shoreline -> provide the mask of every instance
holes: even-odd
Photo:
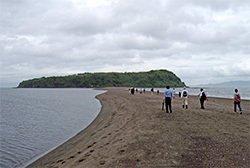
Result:
[[[231,100],[223,98],[213,98],[209,97],[207,114],[203,114],[196,104],[197,97],[190,95],[190,105],[195,107],[195,109],[189,109],[194,118],[199,119],[197,120],[188,117],[186,111],[176,106],[180,104],[181,100],[177,97],[173,100],[174,114],[169,115],[177,118],[166,118],[166,113],[162,112],[160,108],[161,99],[162,95],[150,95],[150,93],[143,94],[129,95],[128,91],[123,88],[107,88],[105,93],[95,96],[101,102],[101,110],[95,119],[83,130],[67,141],[31,163],[26,167],[117,167],[126,167],[129,165],[148,166],[149,164],[154,165],[174,166],[189,165],[197,166],[195,162],[186,155],[183,149],[188,148],[190,142],[186,138],[190,140],[191,137],[187,138],[186,132],[181,129],[175,123],[178,117],[187,120],[186,117],[190,120],[188,125],[193,125],[204,117],[213,116],[216,112],[223,118],[229,118],[233,120],[240,118],[239,123],[243,125],[244,130],[250,129],[246,123],[250,121],[250,104],[248,100],[243,100],[243,108],[247,111],[243,111],[243,115],[237,115],[228,111],[232,108]],[[158,158],[146,158],[152,154],[156,155],[163,147],[167,151],[172,151],[174,147],[174,155],[160,153]],[[191,127],[187,130],[193,134],[203,136],[204,132],[200,131],[196,132],[196,128]],[[177,139],[184,141],[179,144],[166,137],[181,136]],[[239,141],[250,140],[249,135],[243,132],[240,136],[245,137]],[[250,157],[250,150],[249,146],[243,146],[247,149],[244,154]],[[177,152],[184,156],[184,161],[177,156]],[[173,141],[170,146],[163,142],[169,140]],[[172,126],[165,125],[166,119],[171,122]],[[209,141],[213,144],[213,136],[208,136]],[[159,140],[163,140],[161,145],[154,143]],[[226,159],[225,165],[230,166],[230,161]],[[207,125],[202,125],[201,130],[205,129]],[[220,107],[217,102],[224,102]],[[154,146],[154,149],[146,145],[147,144]],[[172,129],[176,130],[176,132],[167,131]],[[250,162],[243,161],[247,166]],[[202,163],[198,162],[199,164],[208,165],[208,163]],[[221,120],[222,125],[227,121]],[[231,135],[235,133],[229,131]],[[148,143],[140,144],[144,141]],[[230,104],[230,108],[226,106]],[[146,114],[142,113],[146,110]],[[212,134],[216,134],[215,130]],[[242,165],[241,161],[238,165]],[[166,133],[166,136],[162,136]],[[147,152],[149,149],[151,152]]]
[[[101,106],[101,108],[98,114],[92,122],[85,128],[76,134],[72,137],[71,137],[67,140],[64,142],[63,142],[59,145],[51,149],[43,154],[42,154],[39,156],[38,156],[30,161],[21,167],[38,167],[36,166],[40,167],[36,163],[41,161],[38,161],[42,159],[52,152],[54,152],[54,151],[59,149],[61,147],[65,145],[79,136],[80,136],[86,132],[90,129],[92,129],[88,127],[92,127],[93,123],[94,125],[97,119],[101,114],[100,114],[102,111],[103,107],[103,103],[100,99],[99,96],[100,96],[106,93],[108,90],[104,88],[91,88],[97,90],[102,90],[105,92],[100,94],[99,94],[94,97],[100,102]],[[21,89],[23,89],[22,87]],[[40,164],[39,162],[38,164]]]
[[[68,138],[68,139],[56,146],[41,154],[33,158],[29,161],[28,162],[21,165],[22,166],[19,166],[23,168],[28,167],[41,158],[42,158],[46,155],[53,151],[54,150],[55,150],[62,145],[68,141],[76,136],[80,133],[82,132],[90,126],[98,116],[102,109],[102,105],[103,106],[101,102],[97,97],[97,96],[105,93],[106,92],[108,91],[106,90],[101,88],[95,89],[94,87],[94,90],[100,90],[104,92],[102,93],[101,93],[95,96],[94,98],[98,100],[100,104],[101,107],[100,110],[97,115],[93,120],[88,126],[81,130],[77,133],[71,137]]]
[[[1,89],[91,89],[98,90],[102,90],[102,88],[79,88],[75,87],[69,88],[25,88],[11,87],[13,88],[9,87],[5,87],[7,88],[0,88]],[[211,95],[212,96],[208,95],[208,98],[215,98],[228,99],[232,99],[233,95],[232,97],[219,96]],[[250,101],[250,97],[242,97],[242,100],[246,101]],[[200,87],[188,87],[186,88],[191,88],[200,89]],[[195,94],[190,94],[190,96],[198,96]],[[117,87],[120,88],[130,88],[128,87]],[[149,90],[146,92],[150,92],[149,89],[150,88],[146,88]],[[176,92],[175,94],[178,96],[178,95]],[[161,89],[165,89],[163,88],[158,88]],[[113,87],[109,87],[107,88],[111,88]],[[144,87],[140,87],[138,88],[142,88]],[[161,91],[160,93],[162,93]],[[233,91],[232,92],[233,94]]]

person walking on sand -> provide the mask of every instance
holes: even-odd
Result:
[[[175,94],[176,92],[174,87],[172,90],[173,96],[173,100],[175,98]]]
[[[157,95],[159,95],[160,91],[158,89],[157,91]]]
[[[154,92],[154,88],[151,88],[151,93],[153,96]]]
[[[173,92],[168,85],[167,87],[166,85],[166,91],[165,89],[164,95],[165,101],[166,113],[170,113],[168,112],[172,113],[172,107],[171,103],[173,96]]]
[[[134,95],[135,92],[135,88],[133,86],[130,90],[132,95]]]
[[[238,89],[235,89],[234,98],[234,112],[237,112],[237,106],[238,106],[240,113],[241,115],[242,113],[242,111],[240,103],[241,103],[241,97],[238,91]]]
[[[203,89],[202,87],[200,90],[199,97],[201,108],[201,109],[205,109],[204,104],[205,100],[207,100],[207,98],[206,94]]]
[[[181,93],[182,103],[183,101],[182,106],[182,107],[188,109],[188,92],[185,87],[184,87],[182,92]]]
[[[143,90],[142,92],[142,88],[141,88],[139,93],[142,94]]]

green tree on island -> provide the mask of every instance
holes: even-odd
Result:
[[[172,87],[182,87],[186,85],[183,81],[172,72],[167,70],[152,70],[147,72],[130,72],[120,73],[116,72],[100,73],[84,73],[72,75],[65,76],[51,77],[45,77],[28,80],[21,82],[18,86],[18,88],[80,88],[103,87],[132,87],[130,86],[139,87],[165,87],[166,84]]]

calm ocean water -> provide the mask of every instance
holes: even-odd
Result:
[[[59,145],[67,140],[89,125],[97,115],[99,113],[101,106],[99,101],[94,98],[97,94],[103,93],[105,91],[86,89],[1,89],[0,96],[1,96],[0,117],[0,168],[7,168],[20,167],[36,157]]]

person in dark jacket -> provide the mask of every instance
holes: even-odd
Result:
[[[240,113],[241,115],[242,113],[242,111],[240,103],[241,103],[241,97],[238,91],[238,89],[235,89],[234,98],[234,112],[237,112],[237,106],[238,106]]]
[[[154,88],[151,88],[151,94],[154,94]]]
[[[157,91],[157,95],[159,95],[160,91],[158,89]]]
[[[206,93],[204,91],[202,87],[200,90],[199,97],[201,108],[201,109],[205,109],[204,104],[204,103],[207,99]]]
[[[179,97],[181,97],[181,92],[179,92]]]
[[[135,92],[135,88],[133,86],[130,90],[132,95],[134,95]]]

